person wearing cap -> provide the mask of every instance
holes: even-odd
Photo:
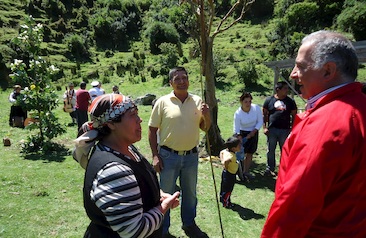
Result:
[[[290,76],[299,85],[302,95],[307,101],[306,111],[296,115],[292,130],[283,147],[273,203],[271,207],[261,235],[262,238],[323,237],[348,237],[359,238],[366,237],[366,181],[365,177],[366,167],[366,96],[361,92],[362,84],[357,82],[358,60],[355,49],[352,44],[344,35],[335,32],[321,30],[304,37],[299,48],[293,69]]]
[[[19,100],[21,100],[24,98],[21,92],[22,87],[20,85],[16,85],[13,87],[13,91],[10,94],[8,99],[11,104],[9,119],[9,124],[10,126],[14,126],[16,123],[14,122],[16,118],[16,117],[21,119],[20,120],[24,122],[24,121],[27,117],[27,111],[20,105],[19,104]],[[22,127],[24,127],[24,125],[19,126]]]
[[[75,109],[77,119],[78,131],[84,123],[88,121],[88,108],[91,101],[91,99],[89,93],[86,89],[86,84],[85,82],[81,82],[80,85],[80,90],[79,88],[76,92],[76,102]]]
[[[64,104],[70,104],[72,108],[73,111],[69,112],[70,116],[72,120],[72,124],[77,124],[77,118],[75,109],[76,103],[76,92],[74,88],[74,84],[73,83],[69,83],[68,87],[64,93],[63,97],[64,101]]]
[[[97,81],[93,81],[91,84],[92,88],[89,90],[89,94],[92,101],[98,96],[105,94],[104,88],[103,90],[101,87],[101,83]]]
[[[89,110],[91,120],[83,125],[81,129],[83,133],[75,141],[75,148],[72,156],[86,169],[83,189],[84,207],[91,222],[86,231],[84,237],[88,238],[99,237],[161,237],[161,225],[164,215],[170,208],[174,208],[179,205],[179,191],[172,195],[162,192],[159,187],[156,173],[150,164],[133,144],[141,140],[141,119],[138,114],[137,106],[126,96],[119,94],[106,94],[96,98],[92,103]]]
[[[182,228],[188,237],[207,237],[206,233],[202,232],[195,222],[197,202],[196,185],[197,187],[198,155],[197,146],[199,142],[199,137],[200,129],[205,131],[209,129],[211,123],[209,109],[199,96],[188,93],[189,82],[187,72],[184,67],[176,67],[169,71],[169,82],[173,89],[171,93],[161,97],[155,102],[149,121],[149,141],[153,158],[153,165],[155,169],[160,175],[160,185],[165,192],[172,193],[175,191],[178,177],[180,182],[180,188],[182,192],[181,205],[181,210]],[[163,237],[169,237],[170,216],[169,212],[164,216],[163,231]]]

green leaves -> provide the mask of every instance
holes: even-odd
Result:
[[[33,18],[30,16],[25,19],[26,24],[22,25],[19,35],[12,42],[24,53],[24,59],[15,59],[11,66],[12,74],[10,75],[14,84],[21,84],[25,89],[23,93],[23,99],[19,101],[20,105],[28,111],[29,117],[33,118],[35,122],[27,129],[32,130],[37,130],[36,134],[29,135],[27,141],[24,145],[22,153],[32,153],[37,152],[46,153],[53,148],[50,144],[52,139],[65,132],[65,130],[59,123],[57,119],[52,112],[58,106],[58,97],[52,83],[52,77],[60,70],[55,66],[50,64],[39,55],[40,51],[40,46],[43,40],[43,28],[41,24],[37,24]]]

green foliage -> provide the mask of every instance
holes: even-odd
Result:
[[[237,71],[237,74],[239,81],[245,85],[245,87],[250,87],[254,86],[257,82],[258,78],[258,74],[255,67],[256,64],[257,63],[252,60],[248,60],[241,63],[236,64],[235,67]]]
[[[23,153],[40,152],[47,153],[50,148],[51,140],[65,132],[64,128],[59,123],[57,117],[54,116],[53,111],[58,106],[58,100],[55,88],[52,83],[52,76],[59,70],[54,66],[49,64],[39,55],[40,49],[40,45],[42,41],[42,24],[36,24],[33,17],[25,18],[26,24],[21,26],[21,31],[18,37],[14,39],[14,44],[21,48],[23,52],[28,55],[27,62],[16,59],[11,65],[12,73],[12,79],[14,84],[20,84],[29,88],[24,93],[24,98],[19,102],[29,113],[34,122],[29,128],[31,130],[38,130],[37,134],[30,135],[23,149]]]
[[[156,54],[162,53],[161,52],[160,45],[163,43],[171,43],[177,45],[180,49],[180,37],[177,31],[173,25],[162,22],[157,21],[151,23],[146,30],[145,33],[146,36],[149,41],[150,49],[151,53]]]
[[[297,3],[290,6],[287,11],[284,17],[287,25],[287,29],[289,33],[294,32],[305,32],[307,33],[313,31],[316,27],[315,23],[318,17],[318,13],[319,7],[316,3],[302,2],[301,3]]]
[[[94,30],[94,35],[97,46],[103,48],[107,48],[123,50],[127,50],[129,47],[129,41],[138,37],[139,37],[139,31],[141,27],[141,13],[138,7],[135,2],[131,0],[127,1],[117,0],[112,0],[114,1],[99,2],[100,7],[91,17],[90,23]]]
[[[280,18],[284,17],[288,9],[291,5],[296,3],[303,2],[303,0],[278,0],[275,5],[274,10],[274,16],[278,18]]]
[[[344,31],[350,31],[353,35],[355,39],[355,40],[359,41],[360,40],[366,40],[366,24],[365,26],[366,18],[366,4],[362,1],[349,0],[344,3],[345,8],[342,12],[337,18],[337,23],[340,29]]]
[[[275,30],[267,34],[267,39],[272,43],[270,49],[270,54],[278,59],[282,59],[290,57],[294,57],[296,53],[296,49],[299,45],[299,41],[294,40],[300,35],[308,34],[313,31],[321,28],[317,21],[319,13],[319,6],[314,2],[300,2],[288,6],[283,3],[286,7],[286,11],[283,15],[283,17],[274,19],[275,25]]]
[[[161,66],[160,71],[160,75],[164,76],[164,79],[162,85],[166,85],[169,81],[168,77],[165,76],[168,75],[170,69],[177,66],[179,61],[179,54],[176,45],[169,43],[161,43],[159,47],[161,51],[161,54],[159,58],[159,62]]]
[[[89,45],[87,40],[86,37],[78,35],[79,34],[70,34],[72,35],[67,35],[64,40],[64,43],[67,44],[68,50],[69,55],[70,53],[70,58],[75,60],[78,61],[86,61],[90,59],[91,54],[89,50]]]

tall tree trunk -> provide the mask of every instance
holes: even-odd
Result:
[[[215,92],[215,78],[214,74],[213,53],[213,38],[207,36],[206,41],[205,61],[202,69],[204,70],[203,74],[205,77],[206,85],[205,102],[209,105],[212,124],[208,132],[208,138],[210,143],[211,155],[219,155],[219,152],[224,148],[224,142],[221,136],[217,121],[218,121],[218,106],[216,97]]]

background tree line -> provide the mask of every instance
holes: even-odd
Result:
[[[52,48],[48,47],[43,49],[43,54],[63,54],[68,61],[84,63],[91,60],[92,54],[99,51],[132,51],[133,42],[145,42],[151,54],[165,55],[160,61],[168,64],[158,72],[154,71],[151,75],[165,74],[168,68],[177,63],[182,53],[181,44],[186,42],[190,39],[192,31],[196,26],[189,4],[180,4],[175,0],[67,0],[4,0],[0,17],[0,26],[6,34],[1,37],[0,66],[2,86],[7,86],[7,76],[10,62],[21,54],[14,45],[9,42],[23,20],[22,15],[31,15],[38,21],[44,25],[44,42],[60,46]],[[352,34],[355,40],[363,40],[366,36],[366,5],[364,1],[352,0],[308,0],[304,1],[294,0],[264,0],[254,2],[244,19],[255,25],[264,21],[270,21],[274,23],[274,30],[266,36],[271,45],[268,50],[271,60],[293,57],[300,39],[306,34],[312,31],[325,28],[341,30]],[[221,17],[230,9],[234,1],[230,0],[220,0],[215,2],[216,16]],[[143,64],[136,59],[135,64],[141,65],[125,66],[126,70],[134,71],[128,68],[138,68]],[[17,12],[17,18],[11,18],[6,15],[5,11]],[[193,47],[192,54],[199,54]],[[62,68],[59,77],[63,77]],[[241,13],[235,12],[234,17]]]

